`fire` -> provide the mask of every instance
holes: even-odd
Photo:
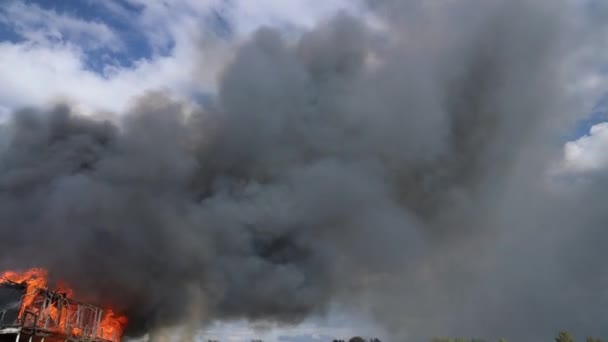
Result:
[[[100,325],[103,330],[105,336],[109,339],[113,336],[122,336],[122,332],[128,321],[126,316],[117,314],[110,309],[106,309],[103,317],[101,321]]]
[[[35,297],[33,294],[40,288],[46,288],[47,286],[48,273],[44,270],[39,268],[34,268],[21,273],[13,271],[7,271],[0,275],[0,281],[6,280],[17,283],[25,283],[27,287],[26,290],[26,294],[23,300],[22,305],[19,311],[19,317],[22,317],[25,309],[31,305]]]
[[[70,323],[70,314],[74,315],[70,306],[73,300],[74,292],[66,283],[58,283],[56,288],[52,290],[55,295],[61,302],[51,300],[49,306],[43,310],[35,300],[40,301],[41,293],[48,290],[48,272],[40,268],[33,268],[23,272],[7,271],[0,274],[0,283],[12,282],[25,285],[26,289],[22,299],[18,315],[19,319],[23,322],[28,321],[28,314],[47,315],[55,324],[46,324],[46,328],[55,332],[78,337],[96,337],[111,341],[118,341],[128,321],[126,317],[106,308],[97,311],[93,311],[96,317],[89,315],[88,319],[93,322],[96,332],[92,332],[90,327],[82,326],[83,317],[79,317],[76,321],[82,325]],[[38,318],[34,321],[38,323]]]

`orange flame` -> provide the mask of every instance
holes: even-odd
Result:
[[[6,280],[17,283],[26,283],[26,294],[24,297],[19,313],[19,317],[22,317],[25,308],[31,306],[35,296],[32,295],[39,289],[46,288],[47,286],[48,274],[45,270],[38,268],[34,268],[21,273],[13,271],[6,271],[0,275],[0,281]]]
[[[22,302],[18,316],[20,320],[26,320],[25,314],[26,310],[36,311],[33,307],[34,301],[39,292],[48,289],[48,272],[40,268],[33,268],[23,272],[7,271],[0,274],[0,283],[9,281],[26,285],[26,292],[23,296]],[[100,319],[98,329],[98,336],[106,340],[115,341],[119,340],[128,321],[126,316],[115,313],[113,310],[105,308]],[[68,315],[67,308],[51,304],[48,315],[58,322],[57,327],[68,327],[66,320]],[[55,292],[64,294],[66,298],[71,298],[74,292],[66,283],[59,283]],[[84,333],[81,327],[70,327],[68,332],[75,336],[83,336]]]

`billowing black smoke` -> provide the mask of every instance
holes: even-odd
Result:
[[[218,94],[206,109],[194,109],[157,92],[142,97],[131,111],[112,121],[78,114],[68,106],[17,111],[3,127],[0,156],[0,258],[3,268],[43,267],[97,302],[113,306],[130,316],[130,335],[184,322],[196,310],[201,324],[212,319],[258,319],[289,323],[323,312],[334,302],[365,309],[399,338],[449,334],[532,337],[549,335],[558,329],[583,329],[590,334],[608,333],[604,318],[607,279],[602,273],[606,236],[601,227],[607,220],[598,201],[604,196],[599,190],[547,191],[546,167],[554,152],[548,122],[560,116],[568,101],[561,79],[570,48],[563,15],[566,1],[465,0],[460,2],[376,1],[370,6],[381,24],[371,28],[363,21],[341,13],[290,43],[276,30],[262,28],[240,47],[220,77]]]

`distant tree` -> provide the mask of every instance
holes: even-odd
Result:
[[[367,342],[362,337],[356,336],[357,337],[353,337],[348,341],[351,342]]]
[[[377,338],[373,338],[369,341],[372,342],[381,342],[381,340]]]
[[[452,342],[452,339],[445,337],[436,337],[432,339],[431,342]]]
[[[555,339],[556,342],[574,342],[574,340],[573,335],[566,331],[561,331]]]
[[[506,338],[501,338],[500,337],[499,342],[507,342]]]
[[[477,338],[473,339],[461,338],[455,338],[441,337],[438,337],[431,339],[431,342],[486,342],[486,340]],[[506,340],[502,339],[498,342],[507,342]]]
[[[598,339],[591,337],[587,337],[586,340],[586,342],[604,342],[601,339],[597,338]]]

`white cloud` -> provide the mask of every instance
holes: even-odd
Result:
[[[119,36],[108,26],[102,22],[87,21],[35,5],[14,1],[0,9],[0,21],[10,26],[26,39],[22,42],[0,42],[0,77],[3,81],[3,86],[0,90],[0,106],[3,112],[27,105],[44,105],[58,99],[69,99],[86,109],[120,112],[124,110],[133,97],[152,89],[164,89],[179,97],[187,98],[194,94],[213,91],[215,86],[217,74],[229,58],[231,48],[259,25],[292,25],[296,27],[307,27],[341,9],[352,7],[356,2],[344,0],[329,0],[311,7],[309,1],[301,0],[278,1],[268,0],[255,1],[241,0],[230,2],[226,11],[235,33],[230,42],[214,38],[207,20],[210,10],[220,8],[225,3],[220,0],[126,0],[141,10],[139,14],[127,10],[115,1],[109,0],[104,6],[119,19],[126,20],[147,37],[155,52],[152,56],[135,62],[129,67],[107,66],[101,74],[87,68],[87,58],[96,57],[94,49],[103,46],[117,48],[123,43]],[[168,53],[163,47],[172,46]]]
[[[590,134],[582,137],[577,140],[566,143],[564,150],[564,162],[563,167],[564,171],[571,173],[584,173],[608,169],[608,144],[608,123],[601,123],[591,127]]]
[[[0,90],[0,107],[12,109],[32,105],[39,106],[61,99],[68,99],[88,110],[98,110],[119,112],[124,110],[133,98],[148,90],[162,89],[170,92],[179,97],[187,98],[195,91],[207,91],[212,89],[215,81],[214,75],[220,67],[217,57],[210,53],[203,56],[199,53],[195,36],[199,33],[191,12],[167,13],[167,22],[160,22],[156,24],[168,33],[175,42],[175,46],[168,54],[162,55],[158,54],[146,59],[135,61],[131,67],[109,66],[100,74],[86,67],[87,50],[76,41],[69,42],[46,39],[40,40],[32,33],[24,36],[29,40],[17,43],[9,42],[0,42],[0,77],[3,81],[3,86]],[[54,17],[48,27],[66,27],[79,20],[72,18],[72,22],[54,12],[41,9],[35,5],[31,5],[34,11],[26,15],[28,24],[38,20],[34,17],[40,15],[39,20],[46,20],[53,12]],[[19,16],[8,16],[5,12],[4,20],[21,20]],[[25,5],[14,5],[7,13],[20,11],[19,6]],[[202,62],[208,66],[203,73],[197,65]],[[92,34],[98,26],[90,26],[88,32]],[[207,63],[203,59],[212,57],[216,59]],[[19,23],[24,27],[29,25]]]
[[[274,26],[292,25],[298,27],[310,28],[321,19],[342,10],[352,13],[359,13],[362,7],[362,1],[356,0],[335,0],[317,1],[313,6],[309,0],[294,0],[286,1],[264,0],[251,1],[247,0],[234,1],[234,21],[237,26],[237,31],[242,34],[247,34],[261,25]]]
[[[212,339],[216,339],[222,341],[229,341],[248,342],[255,338],[261,339],[265,341],[283,341],[287,337],[308,337],[312,340],[327,341],[327,337],[346,339],[350,337],[362,334],[372,335],[378,337],[383,337],[383,333],[380,328],[372,324],[368,320],[361,318],[357,318],[355,314],[347,317],[337,312],[330,312],[325,320],[317,319],[312,319],[295,326],[287,326],[283,325],[269,324],[261,328],[243,321],[225,323],[219,322],[206,329],[200,336],[202,341],[206,341]]]
[[[159,57],[152,61],[141,60],[132,68],[115,68],[107,78],[87,69],[84,65],[81,50],[70,45],[42,46],[27,43],[17,44],[4,42],[0,44],[0,77],[3,81],[3,87],[0,91],[0,106],[14,109],[19,107],[33,105],[42,105],[61,99],[68,99],[90,110],[122,111],[134,96],[151,89],[166,89],[177,94],[184,94],[190,86],[188,82],[190,73],[189,66],[189,56],[179,54],[166,57]]]
[[[330,309],[327,315],[323,317],[311,318],[300,324],[292,326],[266,322],[250,323],[245,320],[229,321],[218,321],[209,325],[202,331],[190,330],[191,326],[181,326],[162,329],[151,334],[166,336],[166,342],[190,340],[183,338],[184,333],[196,335],[194,341],[200,341],[217,340],[221,341],[248,342],[254,339],[261,339],[267,342],[306,340],[317,341],[328,341],[334,338],[347,339],[354,336],[363,334],[369,336],[373,336],[384,339],[385,332],[377,325],[369,321],[368,317],[351,311],[345,315],[345,309],[336,306]],[[150,342],[150,335],[137,339],[130,340],[134,342]]]

